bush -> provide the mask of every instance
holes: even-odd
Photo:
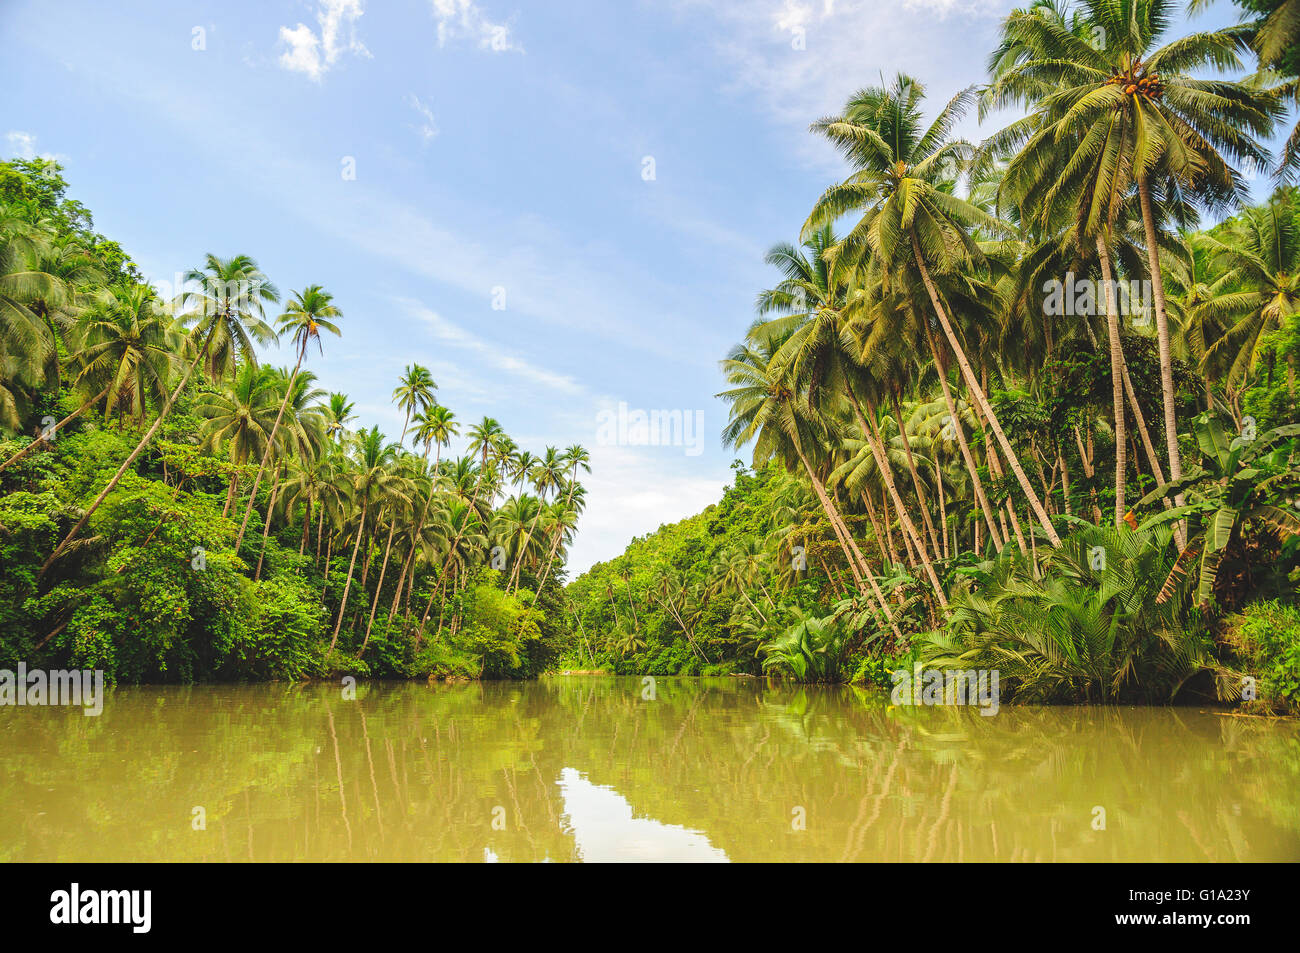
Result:
[[[1258,676],[1258,697],[1250,707],[1300,714],[1300,608],[1275,601],[1252,603],[1240,614],[1230,619],[1225,628],[1228,642],[1247,668],[1245,674]]]

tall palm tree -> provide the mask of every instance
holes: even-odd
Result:
[[[356,418],[353,412],[354,404],[344,393],[330,393],[328,405],[325,409],[326,430],[327,434],[331,439],[340,440],[347,429],[348,423]]]
[[[173,367],[175,345],[169,319],[149,289],[141,285],[121,285],[108,290],[81,314],[70,342],[75,344],[73,390],[90,395],[78,408],[0,466],[2,471],[23,458],[94,404],[105,399],[104,414],[108,418],[121,400],[134,404],[142,418],[147,399],[161,405],[166,399],[168,381]]]
[[[214,369],[224,369],[238,359],[243,363],[255,365],[254,341],[268,341],[273,334],[262,319],[264,303],[278,301],[278,292],[249,256],[240,255],[226,261],[209,253],[202,269],[194,269],[187,273],[186,280],[199,283],[198,290],[186,291],[180,304],[189,306],[180,317],[185,323],[194,325],[192,333],[198,342],[193,358],[150,427],[107,484],[40,568],[41,577],[76,538],[137,458],[153,439],[170,413],[196,367],[204,360],[211,360]]]
[[[590,454],[582,445],[573,444],[565,449],[563,456],[570,469],[570,474],[567,483],[565,503],[563,513],[567,514],[571,509],[576,491],[581,491],[577,479],[578,469],[582,468],[586,473],[591,473]],[[550,574],[551,567],[562,541],[564,533],[562,531],[553,538],[552,543],[539,585],[539,592]],[[575,512],[574,516],[575,524],[577,515]]]
[[[1203,71],[1237,69],[1250,31],[1242,25],[1184,36],[1161,45],[1169,29],[1176,4],[1170,0],[1081,0],[1076,9],[1078,29],[1062,29],[1059,17],[1040,9],[1013,12],[1004,23],[1004,54],[988,96],[995,102],[1027,104],[1036,110],[1032,133],[1007,168],[1007,177],[1022,184],[1044,221],[1063,205],[1074,209],[1082,231],[1096,241],[1105,281],[1113,227],[1125,196],[1132,189],[1138,193],[1155,308],[1167,450],[1171,480],[1179,481],[1182,471],[1159,231],[1153,201],[1157,180],[1165,180],[1164,190],[1183,189],[1209,206],[1220,206],[1241,198],[1240,175],[1231,162],[1249,162],[1262,169],[1270,162],[1258,140],[1271,134],[1279,109],[1271,94],[1242,82],[1199,77]],[[1118,417],[1122,419],[1122,397],[1116,397]],[[1105,38],[1100,44],[1087,41],[1094,34]]]
[[[805,445],[814,435],[813,422],[799,412],[796,395],[787,382],[772,372],[771,361],[783,341],[779,336],[758,343],[756,347],[744,344],[736,346],[722,363],[722,371],[733,387],[716,395],[730,405],[729,421],[723,432],[724,445],[737,448],[754,442],[754,463],[756,467],[776,456],[788,467],[795,457],[806,473],[827,518],[838,539],[855,581],[861,586],[864,574],[885,617],[898,633],[893,615],[880,590],[873,571],[857,549],[847,527],[808,457]]]
[[[319,352],[323,355],[323,345],[320,337],[322,330],[341,335],[340,329],[330,319],[342,318],[342,311],[333,304],[333,296],[317,285],[311,285],[295,295],[279,318],[278,335],[289,334],[296,351],[296,362],[290,377],[251,489],[248,502],[235,542],[234,551],[239,552],[260,483],[274,447],[280,424],[310,343],[317,343]]]
[[[459,426],[455,421],[455,414],[443,405],[434,405],[423,414],[416,436],[417,441],[425,446],[425,456],[427,457],[431,446],[435,448],[435,470],[439,467],[441,449],[450,443],[451,439],[459,434]]]
[[[1010,444],[957,335],[936,286],[935,275],[983,265],[985,259],[969,232],[976,225],[993,235],[1005,233],[1005,226],[973,203],[955,196],[949,185],[973,150],[966,141],[951,138],[951,131],[971,101],[972,91],[964,91],[951,100],[928,127],[923,127],[921,109],[925,89],[913,79],[900,73],[889,87],[867,87],[852,96],[841,115],[819,120],[811,128],[834,143],[855,170],[846,180],[830,187],[817,201],[803,229],[804,236],[852,211],[862,215],[841,243],[842,253],[858,259],[869,251],[886,273],[901,273],[900,280],[910,284],[918,276],[971,394],[989,425],[1045,534],[1055,547],[1061,540]]]
[[[194,412],[204,420],[200,427],[201,448],[214,453],[223,446],[227,448],[232,465],[232,472],[223,516],[227,515],[236,497],[243,465],[270,444],[270,433],[277,379],[274,369],[246,364],[241,366],[233,381],[222,390],[202,392],[194,402]]]
[[[426,409],[434,403],[434,391],[438,388],[428,369],[418,364],[411,364],[406,367],[405,371],[392,395],[399,407],[405,411],[405,417],[402,434],[398,442],[403,444],[413,411]]]
[[[355,540],[337,618],[332,632],[329,652],[335,649],[350,594],[357,557],[365,532],[367,519],[375,502],[389,492],[397,492],[393,486],[397,479],[392,467],[400,448],[395,444],[388,442],[377,426],[358,434],[349,480],[352,506],[360,508]]]

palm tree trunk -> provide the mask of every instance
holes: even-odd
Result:
[[[946,559],[950,558],[949,538],[947,532],[947,523],[945,494],[942,481],[942,471],[936,453],[934,457],[934,465],[940,520],[943,538],[943,557]]]
[[[103,389],[100,393],[84,402],[80,407],[62,420],[58,421],[49,432],[48,436],[53,437],[65,425],[80,415],[93,404],[96,403],[108,393],[112,385],[110,384]],[[47,435],[43,432],[34,441],[0,465],[0,473],[32,452],[40,445],[47,442]]]
[[[898,425],[908,467],[923,519],[935,558],[940,558],[940,545],[928,507],[927,501],[913,456],[897,390],[891,390],[891,395],[895,418]]]
[[[356,540],[349,565],[346,583],[341,602],[329,649],[332,653],[336,645],[347,604],[356,560],[364,532],[368,506],[368,501],[363,501],[363,506],[360,523],[358,527]]]
[[[834,526],[838,514],[823,485],[812,468],[796,437],[792,442],[828,518]],[[874,574],[868,564],[866,575],[875,599],[885,615],[896,635],[901,639],[902,635],[894,619],[893,614],[878,585]],[[862,576],[854,560],[854,554],[861,558],[855,547],[853,554],[845,547],[845,553],[859,590],[862,582]],[[850,535],[847,541],[851,547],[853,543]],[[836,527],[837,537],[840,531]],[[844,547],[844,539],[840,545]]]
[[[967,441],[964,430],[947,377],[946,363],[941,359],[937,342],[927,320],[922,320],[931,354],[940,383],[945,403],[957,442],[972,483],[973,491],[980,506],[996,551],[1000,552],[1004,544],[995,524],[991,507],[983,487],[973,455]]]
[[[1100,261],[1106,305],[1112,380],[1112,390],[1115,439],[1115,518],[1117,528],[1122,522],[1127,509],[1125,502],[1127,459],[1127,445],[1123,382],[1123,354],[1119,331],[1111,272],[1109,251],[1104,236],[1097,235],[1096,246]]]
[[[968,387],[983,411],[1010,465],[1045,533],[1054,547],[1060,547],[1061,540],[1014,452],[994,412],[976,378],[965,353],[949,321],[945,310],[941,303],[914,230],[909,230],[913,249],[922,278],[934,309],[964,376]]]
[[[304,521],[303,534],[300,543],[299,555],[303,557],[309,538],[310,520],[312,509],[312,504],[310,498],[307,499],[304,515]]]
[[[83,516],[43,564],[38,574],[38,581],[87,524],[102,503],[115,488],[129,468],[152,440],[171,411],[195,369],[206,353],[213,332],[210,328],[202,346],[164,405],[155,421],[120,467],[113,477],[92,503]]]
[[[237,535],[234,550],[238,554],[255,501],[258,488],[265,469],[274,450],[276,435],[300,368],[305,350],[304,345],[289,381],[259,465],[246,510]]]
[[[366,648],[373,625],[391,552],[392,544],[397,524],[395,515],[390,526],[390,531],[386,544],[385,553],[376,587],[376,591],[373,599],[366,631],[361,648],[358,653],[358,659],[362,656]],[[400,579],[398,590],[400,594]]]
[[[332,533],[328,541],[324,571],[324,583],[322,591],[322,603],[324,603],[327,594],[329,582],[328,576],[330,565],[330,561],[332,557],[333,539]]]
[[[1151,466],[1153,475],[1158,485],[1166,483],[1163,471],[1148,430],[1144,415],[1138,402],[1126,361],[1121,352],[1123,381],[1129,405],[1132,409],[1145,453]],[[1176,545],[1180,553],[1185,547],[1185,537],[1182,529],[1183,521],[1175,521],[1173,525],[1173,533]],[[1172,505],[1168,497],[1161,497],[1163,506],[1167,511]]]
[[[255,574],[254,581],[260,581],[260,576],[262,569],[265,552],[269,537],[269,529],[271,522],[275,503],[279,489],[278,473],[273,485],[269,500],[264,525],[261,548]]]
[[[1152,207],[1149,179],[1144,175],[1138,178],[1139,199],[1144,228],[1156,315],[1157,334],[1161,374],[1162,397],[1171,482],[1179,480],[1182,474],[1181,458],[1179,448],[1171,352],[1163,277],[1159,261],[1158,241]],[[1184,505],[1183,494],[1179,493],[1175,495],[1175,507]]]
[[[869,445],[893,502],[905,534],[910,537],[941,607],[947,607],[946,595],[934,569],[924,542],[917,531],[905,507],[897,490],[892,469],[879,432],[875,426],[876,409],[873,403],[868,399],[869,418],[865,418],[851,385],[847,385],[847,390],[859,424]]]

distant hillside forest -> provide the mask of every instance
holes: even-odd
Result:
[[[1025,702],[1217,700],[1282,711],[1300,706],[1300,510],[1296,369],[1300,356],[1300,192],[1285,183],[1300,171],[1300,138],[1287,128],[1297,103],[1295,3],[1252,3],[1240,25],[1199,33],[1176,27],[1185,10],[1163,0],[1043,2],[1007,16],[984,85],[931,104],[919,79],[901,74],[854,92],[841,111],[811,126],[843,156],[850,173],[819,196],[792,241],[771,247],[772,286],[758,293],[755,319],[721,365],[730,416],[723,442],[752,455],[718,505],[633,543],[622,557],[594,567],[567,588],[580,630],[565,664],[631,673],[765,672],[804,681],[889,680],[897,666],[1000,670],[1004,695]],[[979,144],[953,136],[962,115],[1012,109],[1024,116]],[[1276,190],[1252,205],[1248,183]],[[1278,156],[1264,146],[1275,135],[1284,143]]]

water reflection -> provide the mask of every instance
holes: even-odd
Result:
[[[364,684],[356,701],[344,701],[336,685],[118,689],[98,719],[65,709],[0,708],[0,860],[360,860],[553,861],[654,859],[809,860],[1300,860],[1300,725],[1189,709],[1004,708],[991,719],[969,709],[889,708],[887,697],[846,688],[790,688],[744,679],[659,679],[655,701],[642,701],[640,680],[574,676],[521,684]],[[1105,809],[1106,829],[1093,830],[1095,807]],[[194,830],[195,807],[206,812],[206,830]]]
[[[727,862],[725,853],[712,846],[704,834],[678,826],[664,824],[649,818],[634,816],[632,806],[613,789],[594,785],[574,769],[564,768],[559,782],[564,804],[564,821],[574,836],[578,858],[588,862],[658,862],[673,861],[696,862]]]

